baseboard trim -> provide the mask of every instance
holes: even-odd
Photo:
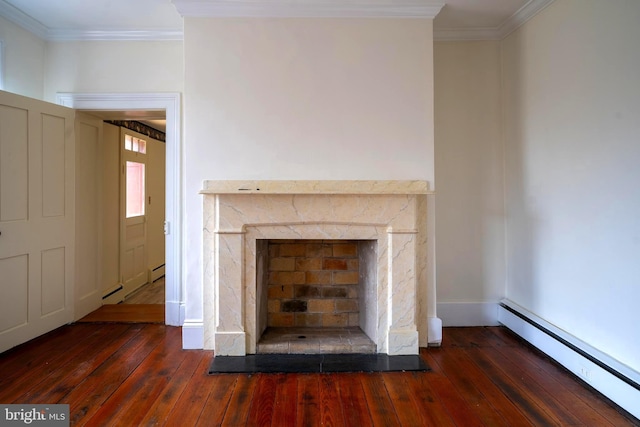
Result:
[[[204,327],[202,322],[185,321],[182,327],[182,349],[204,349]]]
[[[437,304],[437,312],[438,316],[442,321],[444,327],[475,326],[494,326],[498,325],[498,303],[492,302],[442,302]]]
[[[165,304],[165,316],[164,314],[166,324],[170,326],[181,326],[184,321],[184,314],[182,311],[182,305],[177,301],[166,301]]]
[[[583,381],[611,400],[634,417],[640,418],[640,408],[637,403],[640,399],[640,374],[607,355],[545,321],[512,301],[506,299],[501,301],[498,308],[498,321],[534,346],[555,360]]]
[[[442,342],[442,319],[435,317],[429,317],[427,320],[428,324],[428,328],[427,339],[428,339],[427,346],[430,347],[440,347]]]

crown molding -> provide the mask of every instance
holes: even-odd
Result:
[[[426,2],[406,1],[402,3],[368,3],[348,4],[335,2],[329,3],[316,0],[307,2],[277,1],[262,2],[258,1],[210,0],[172,0],[179,13],[184,17],[275,17],[279,18],[300,17],[350,17],[367,18],[380,17],[403,18],[434,18],[440,11],[445,4],[441,2]]]
[[[50,41],[146,41],[160,41],[183,40],[183,30],[66,30],[52,29],[47,31],[46,39]]]
[[[480,40],[502,40],[556,0],[530,0],[522,7],[501,24],[500,26],[492,28],[456,28],[434,29],[434,41],[457,41]]]
[[[87,41],[108,40],[118,40],[122,41],[127,40],[154,40],[158,41],[175,40],[183,40],[183,33],[182,29],[156,30],[158,29],[144,30],[90,30],[68,29],[53,29],[49,28],[25,13],[3,0],[0,0],[0,16],[1,16],[35,35],[40,38],[49,41],[62,41],[83,40]]]
[[[410,0],[398,3],[326,3],[316,0],[294,3],[290,0],[277,0],[268,2],[233,0],[171,0],[181,15],[187,17],[379,17],[406,18],[435,18],[445,4],[441,2],[421,2]],[[0,15],[44,40],[53,41],[113,41],[154,40],[158,41],[183,40],[183,33],[182,29],[156,30],[104,30],[50,29],[5,1],[0,0]],[[456,28],[434,29],[434,41],[477,40],[501,40],[507,36],[556,0],[530,0],[497,28]]]
[[[19,26],[41,38],[46,39],[48,28],[41,23],[10,4],[2,0],[0,0],[0,16],[1,16]]]
[[[507,36],[525,23],[556,0],[530,0],[499,27],[499,31],[502,39]]]

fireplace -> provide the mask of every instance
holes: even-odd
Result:
[[[256,353],[258,339],[271,320],[296,324],[296,313],[299,321],[321,322],[326,314],[325,324],[357,324],[375,344],[377,352],[391,354],[418,354],[419,346],[428,344],[428,319],[435,316],[434,288],[428,268],[427,213],[427,182],[420,181],[205,181],[202,193],[204,197],[204,314],[205,348],[215,349],[215,355],[243,355]],[[301,280],[300,271],[295,272],[295,262],[316,264],[301,266],[313,281],[328,276],[307,254],[310,246],[331,242],[347,252],[355,247],[363,254],[351,260],[336,257],[327,257],[327,266],[341,269],[328,271],[338,279],[326,284],[330,290],[323,290],[306,283],[294,288],[293,282]],[[288,242],[284,253],[299,253],[298,257],[278,257],[279,268],[293,274],[269,279],[269,242]],[[370,284],[359,287],[357,296],[345,283],[354,281],[356,258],[358,276],[364,276]],[[306,293],[322,296],[322,292],[350,295],[343,303],[330,298],[301,298]],[[278,285],[283,297],[270,304],[268,298],[269,286],[263,286],[263,280],[272,283],[271,294],[278,294]],[[333,305],[335,313],[325,313],[321,311],[322,304]],[[285,303],[286,311],[280,310]]]
[[[377,281],[375,266],[377,262],[377,243],[373,240],[319,240],[296,239],[292,240],[258,240],[256,245],[257,251],[257,315],[258,353],[374,353],[377,347],[364,330],[375,336],[375,328],[370,326],[376,323],[377,316],[375,300]]]

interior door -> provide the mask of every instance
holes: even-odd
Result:
[[[47,332],[73,320],[75,236],[75,173],[74,110],[5,92],[0,91],[0,343],[0,352]]]
[[[121,280],[123,284],[125,297],[148,282],[147,255],[147,217],[146,213],[147,189],[147,148],[146,137],[121,127],[121,165],[122,169],[121,190]]]
[[[78,319],[97,309],[102,305],[101,278],[101,255],[102,241],[101,218],[103,210],[102,201],[102,161],[103,125],[102,120],[84,113],[78,112],[75,119],[76,171],[76,206],[75,227],[76,233],[75,246],[76,250],[74,300],[74,318]]]

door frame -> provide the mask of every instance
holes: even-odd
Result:
[[[183,170],[181,127],[181,94],[177,92],[161,93],[65,93],[59,92],[56,96],[56,104],[80,110],[126,111],[131,110],[164,110],[166,115],[166,232],[165,243],[166,247],[165,294],[165,324],[175,326],[181,326],[184,322],[185,314],[184,293],[181,286],[183,274],[182,256],[183,252],[182,241],[183,231],[183,199],[181,181]]]

